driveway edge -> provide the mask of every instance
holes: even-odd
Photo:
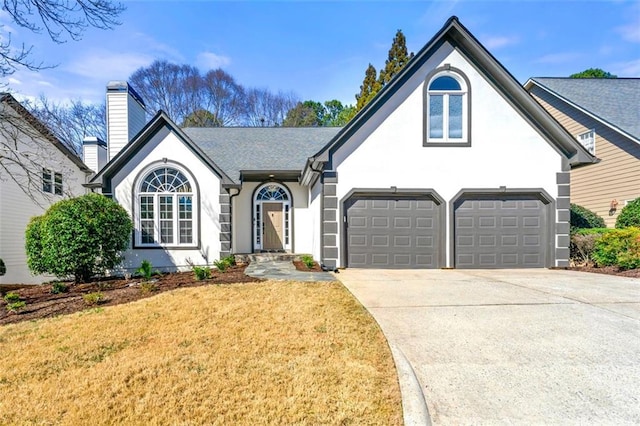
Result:
[[[391,350],[394,360],[396,366],[401,394],[404,424],[408,426],[411,425],[418,425],[431,426],[431,420],[425,398],[420,384],[414,370],[401,349],[389,341],[389,346]]]

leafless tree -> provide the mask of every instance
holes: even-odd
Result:
[[[279,92],[275,94],[266,89],[261,89],[255,88],[247,91],[247,111],[245,121],[247,126],[256,127],[268,127],[281,126],[289,110],[295,107],[299,100],[295,94],[291,93]]]
[[[73,100],[68,104],[56,103],[49,100],[44,96],[42,96],[36,101],[25,103],[25,107],[50,130],[63,143],[77,155],[81,155],[82,149],[82,142],[86,136],[95,136],[106,142],[106,103],[98,104],[85,103],[80,100]]]
[[[80,40],[83,33],[89,26],[101,29],[109,29],[119,25],[118,17],[125,8],[122,4],[106,0],[2,0],[2,10],[10,16],[12,23],[35,33],[46,33],[55,43],[63,43],[69,39],[74,40]],[[22,43],[16,46],[10,33],[3,37],[0,43],[0,74],[4,77],[11,74],[19,67],[35,70],[50,66],[33,60],[31,56],[33,48]]]
[[[141,67],[132,74],[129,80],[131,84],[140,95],[146,104],[148,113],[152,116],[159,110],[165,111],[174,122],[181,123],[191,113],[200,109],[201,93],[201,77],[197,68],[189,65],[177,65],[164,60],[157,60],[147,67]]]
[[[246,113],[246,97],[244,88],[234,80],[231,75],[219,68],[215,70],[211,70],[204,75],[202,81],[202,93],[203,109],[211,112],[219,126],[236,126],[242,124],[242,120]]]

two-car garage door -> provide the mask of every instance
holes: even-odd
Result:
[[[348,267],[359,268],[436,268],[444,266],[445,238],[444,203],[432,195],[402,197],[395,194],[377,194],[373,195],[353,195],[344,204],[346,240],[346,262]],[[455,268],[514,268],[547,266],[549,212],[548,204],[535,194],[482,194],[461,196],[452,205],[453,215],[452,222],[453,260]]]

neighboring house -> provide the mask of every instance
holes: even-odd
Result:
[[[640,196],[640,78],[590,79],[550,78],[532,78],[524,86],[538,102],[596,157],[600,160],[597,164],[585,168],[579,167],[573,168],[571,172],[571,198],[572,202],[587,208],[604,218],[607,226],[613,227],[619,212],[626,203]]]
[[[90,183],[125,207],[132,214],[135,231],[123,266],[131,271],[147,258],[157,268],[176,269],[192,263],[202,264],[229,254],[274,251],[309,253],[327,266],[397,268],[487,268],[568,266],[569,252],[569,168],[596,160],[554,120],[462,25],[454,16],[382,91],[344,128],[180,128],[160,111],[97,174]],[[126,99],[129,111],[144,107],[127,83],[111,84],[106,98]],[[124,124],[132,120],[109,120]]]
[[[27,268],[25,245],[25,231],[31,217],[43,214],[50,205],[64,198],[83,194],[87,192],[83,186],[87,181],[91,170],[85,166],[79,158],[65,146],[40,122],[9,94],[0,94],[0,256],[5,262],[7,269],[6,275],[0,277],[0,283],[15,283],[36,284],[52,278],[47,276],[33,276]]]

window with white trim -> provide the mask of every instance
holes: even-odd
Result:
[[[136,196],[138,210],[137,221],[136,244],[140,246],[192,246],[197,244],[197,237],[195,231],[197,227],[197,218],[194,209],[196,195],[192,184],[184,172],[172,166],[164,166],[153,170],[145,175],[138,186],[139,190]]]
[[[48,193],[59,195],[63,195],[63,183],[62,174],[53,171],[49,169],[43,168],[42,171],[42,191]]]
[[[468,143],[469,101],[467,82],[461,75],[448,68],[434,74],[426,83],[425,113],[426,117],[426,143]]]
[[[596,137],[595,130],[593,129],[576,136],[578,140],[585,149],[593,155],[595,155],[595,141]]]

